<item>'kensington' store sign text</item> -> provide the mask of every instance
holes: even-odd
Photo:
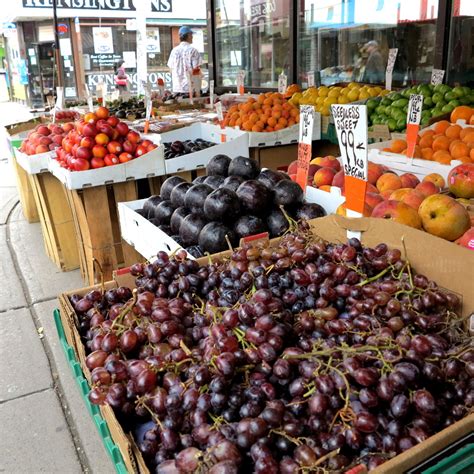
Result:
[[[102,10],[129,11],[137,11],[132,0],[56,0],[56,4],[57,8],[81,9]],[[149,0],[151,4],[151,12],[164,12],[168,13],[172,12],[172,0]],[[23,6],[25,8],[53,8],[53,0],[22,0]]]

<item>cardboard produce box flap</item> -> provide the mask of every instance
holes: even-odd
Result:
[[[445,240],[416,229],[391,221],[375,218],[363,218],[351,219],[336,215],[331,215],[323,218],[315,219],[310,222],[315,233],[325,240],[335,242],[347,242],[347,230],[357,231],[361,232],[361,240],[364,245],[373,246],[383,242],[387,244],[389,248],[398,248],[402,253],[402,258],[407,258],[414,270],[418,273],[426,275],[429,279],[434,280],[439,286],[455,293],[462,298],[463,304],[462,316],[466,317],[474,312],[474,252]]]

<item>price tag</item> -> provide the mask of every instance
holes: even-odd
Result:
[[[418,132],[420,127],[419,126],[421,119],[422,108],[423,102],[423,96],[420,94],[411,94],[410,96],[407,117],[407,157],[413,158],[414,153],[415,149]]]
[[[209,85],[210,103],[211,109],[215,108],[214,107],[214,89],[215,85],[214,80],[210,80]]]
[[[89,88],[87,84],[85,84],[85,93],[88,106],[89,112],[93,112],[93,99],[90,93],[90,92]]]
[[[431,84],[434,85],[442,84],[443,82],[445,71],[440,69],[433,69],[432,71],[431,80]]]
[[[216,111],[218,118],[219,123],[222,130],[224,129],[224,123],[223,125],[224,118],[222,106],[222,104],[221,102],[217,102],[216,105]],[[221,141],[222,143],[226,142],[226,135],[223,133],[221,133]]]
[[[367,185],[368,171],[367,144],[367,109],[365,105],[346,104],[348,105],[331,105],[342,159],[345,178],[344,183],[346,198],[346,208],[362,215],[365,204],[365,194]]]
[[[393,49],[389,49],[388,61],[387,63],[385,79],[385,83],[386,83],[385,87],[388,91],[392,89],[392,76],[395,63],[398,51],[398,48],[391,48]]]
[[[278,80],[278,91],[280,94],[284,94],[286,92],[287,86],[287,76],[283,73],[279,75]]]
[[[56,87],[56,101],[55,106],[53,112],[53,123],[55,123],[56,115],[56,111],[58,110],[62,110],[64,107],[64,88],[62,87]]]
[[[237,91],[238,94],[243,95],[245,90],[244,83],[245,76],[245,72],[244,70],[240,70],[237,75],[236,81]]]
[[[152,102],[151,98],[148,93],[147,93],[145,97],[146,111],[146,117],[144,129],[144,133],[147,134],[149,130],[150,122],[151,117],[153,108],[152,107]]]
[[[309,105],[302,105],[300,109],[299,136],[297,166],[296,181],[301,187],[305,191],[308,179],[308,171],[311,158],[312,139],[314,119],[315,110],[313,106]]]
[[[307,74],[307,84],[308,88],[313,87],[315,86],[315,82],[314,71],[308,71]]]

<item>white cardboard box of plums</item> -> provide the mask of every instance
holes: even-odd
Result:
[[[159,251],[164,251],[169,254],[174,252],[182,247],[177,242],[151,222],[135,211],[142,208],[147,199],[142,199],[134,201],[118,203],[118,208],[121,233],[123,239],[134,248],[139,253],[149,261],[155,260],[156,256]],[[189,253],[188,255],[189,259],[194,259]]]
[[[189,171],[206,167],[211,158],[218,154],[223,154],[233,158],[240,156],[249,157],[248,137],[246,132],[240,130],[227,128],[223,130],[213,125],[205,123],[196,123],[187,127],[163,133],[155,137],[149,136],[156,144],[159,136],[159,143],[170,143],[176,141],[194,140],[199,138],[210,142],[216,143],[216,145],[203,150],[178,157],[165,160],[166,175],[185,171]],[[225,136],[225,142],[221,142],[221,135]]]

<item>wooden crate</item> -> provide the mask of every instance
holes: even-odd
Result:
[[[48,256],[61,270],[66,271],[72,270],[79,267],[79,258],[75,235],[75,228],[72,215],[62,183],[50,173],[40,173],[42,174],[29,175],[29,180],[38,212],[41,225],[46,252]]]
[[[284,145],[272,147],[258,148],[250,148],[250,157],[258,161],[261,167],[276,170],[280,167],[287,166],[293,161],[297,159],[297,144],[292,144],[288,145]]]
[[[134,249],[121,239],[117,203],[135,200],[138,199],[136,181],[126,182],[92,187],[79,190],[65,190],[74,221],[79,255],[79,264],[82,276],[86,284],[93,285],[103,277],[105,281],[111,280],[113,270],[128,266],[144,259]]]
[[[39,216],[29,177],[27,173],[17,162],[13,153],[11,156],[11,161],[16,179],[22,211],[26,219],[30,223],[34,223],[39,221]]]

